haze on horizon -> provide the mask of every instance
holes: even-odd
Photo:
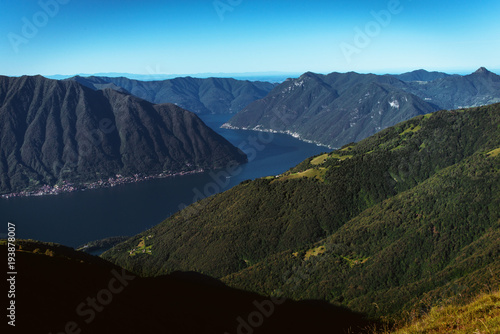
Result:
[[[351,71],[381,73],[399,73],[422,68],[453,73],[473,71],[482,66],[494,71],[499,71],[500,39],[498,35],[500,24],[496,13],[500,12],[500,2],[492,0],[478,2],[462,1],[397,0],[371,1],[292,1],[234,0],[150,1],[146,3],[137,1],[51,0],[9,2],[0,0],[0,47],[1,61],[0,74],[12,76],[40,74],[44,75],[112,72],[156,75],[167,74],[276,72],[299,73],[310,71],[323,73]]]

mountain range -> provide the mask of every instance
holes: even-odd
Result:
[[[182,77],[160,81],[144,81],[134,80],[123,77],[83,77],[77,76],[66,80],[72,80],[90,88],[97,90],[109,88],[124,92],[128,92],[138,97],[155,104],[172,103],[197,114],[215,114],[236,113],[252,102],[266,96],[273,88],[275,84],[267,82],[237,80],[230,78],[208,78],[204,79],[188,77]]]
[[[110,89],[92,90],[72,80],[64,81],[51,80],[40,76],[12,78],[1,76],[0,81],[0,194],[29,189],[36,189],[44,185],[55,185],[65,181],[81,183],[106,179],[117,174],[128,176],[138,173],[148,175],[162,173],[174,173],[199,169],[221,168],[232,162],[246,163],[246,156],[222,137],[206,126],[196,115],[173,104],[153,104],[129,94]]]
[[[391,75],[402,81],[412,82],[413,81],[418,81],[422,82],[433,81],[438,79],[445,78],[451,76],[451,75],[443,72],[439,72],[435,71],[430,72],[423,69],[413,71],[395,75]]]
[[[337,148],[351,142],[356,142],[392,125],[419,115],[430,113],[442,109],[452,109],[485,105],[500,101],[500,76],[481,68],[472,74],[464,76],[446,74],[437,72],[428,72],[421,70],[396,76],[388,75],[360,74],[352,72],[323,75],[307,72],[297,79],[290,79],[277,86],[264,98],[253,102],[223,125],[227,128],[287,133],[304,140],[331,147]]]
[[[489,106],[450,111],[445,110],[416,117],[388,128],[357,143],[349,144],[338,150],[308,159],[284,174],[244,182],[228,191],[205,199],[182,210],[158,225],[116,246],[101,257],[142,276],[160,276],[176,271],[195,271],[220,279],[229,286],[270,296],[278,294],[297,300],[315,299],[325,301],[376,317],[399,320],[412,312],[427,312],[425,307],[444,299],[477,294],[485,286],[496,286],[500,272],[500,236],[497,231],[500,220],[500,103]]]

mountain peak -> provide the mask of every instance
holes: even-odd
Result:
[[[480,67],[479,69],[474,72],[474,74],[486,74],[493,73],[491,72],[484,67]]]

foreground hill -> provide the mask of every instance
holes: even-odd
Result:
[[[177,270],[192,270],[221,278],[229,285],[267,295],[283,292],[287,296],[299,299],[321,299],[375,315],[397,315],[414,307],[417,302],[426,296],[431,300],[447,294],[468,289],[473,292],[500,274],[498,225],[500,218],[499,150],[500,146],[500,104],[457,111],[441,111],[406,121],[362,141],[331,153],[308,159],[283,175],[245,182],[230,190],[196,203],[149,230],[104,253],[103,257],[136,272],[147,275],[160,275]]]
[[[194,114],[172,104],[154,105],[139,98],[110,89],[94,91],[73,81],[59,81],[46,79],[40,76],[32,77],[23,76],[18,78],[0,77],[0,193],[12,192],[65,182],[85,182],[105,179],[116,174],[131,175],[136,173],[151,174],[168,172],[172,173],[197,169],[223,167],[231,161],[242,163],[246,161],[244,154],[208,127]]]
[[[279,85],[265,98],[254,102],[233,117],[223,126],[230,128],[266,131],[273,131],[291,134],[302,139],[337,148],[351,142],[356,142],[390,126],[419,115],[425,114],[441,109],[452,109],[477,106],[500,102],[500,76],[482,68],[468,76],[455,75],[439,78],[439,73],[433,76],[439,79],[431,81],[406,82],[401,80],[415,78],[433,78],[432,73],[413,72],[400,76],[348,73],[333,73],[326,75],[307,73],[296,79],[291,79]]]
[[[445,169],[416,186],[366,210],[345,224],[329,237],[305,248],[297,248],[272,256],[253,266],[223,279],[228,285],[267,294],[280,289],[287,297],[299,299],[315,298],[342,304],[356,310],[379,316],[399,314],[403,311],[418,309],[425,311],[425,303],[433,303],[443,298],[481,291],[484,286],[494,286],[500,274],[500,232],[498,228],[500,221],[500,158],[477,154]],[[308,273],[307,286],[297,290],[293,277],[293,271]]]
[[[423,317],[392,331],[374,331],[373,334],[377,333],[390,334],[417,334],[424,333],[445,334],[452,333],[456,334],[483,333],[500,333],[500,293],[497,291],[482,294],[467,302],[463,303],[453,303],[441,305],[432,308],[428,314]]]
[[[262,296],[229,288],[216,280],[194,273],[180,273],[154,278],[142,278],[125,271],[101,259],[58,245],[28,241],[18,241],[16,255],[17,276],[16,281],[16,328],[11,327],[9,333],[111,333],[252,333],[297,333],[318,332],[327,328],[330,333],[362,333],[362,328],[370,324],[362,315],[322,302],[295,302],[278,298],[272,300]],[[6,247],[4,241],[0,245],[2,254],[6,254]]]
[[[122,77],[115,78],[107,77],[81,77],[77,76],[67,80],[73,80],[93,89],[102,89],[109,88],[121,91],[125,91],[155,104],[172,103],[190,111],[200,114],[217,114],[236,113],[254,101],[263,98],[272,90],[275,85],[267,82],[239,80],[228,78],[210,78],[204,79],[188,77],[184,77],[159,81],[144,81],[134,80]]]

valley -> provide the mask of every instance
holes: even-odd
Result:
[[[498,131],[500,104],[455,111],[442,111],[410,119],[357,143],[347,145],[340,150],[307,159],[279,177],[263,178],[241,184],[225,192],[196,203],[159,224],[104,253],[103,258],[143,276],[159,276],[175,271],[197,271],[220,279],[229,286],[266,295],[280,291],[285,297],[297,300],[319,299],[376,317],[398,318],[417,307],[422,298],[428,298],[430,304],[456,293],[473,295],[480,292],[481,286],[494,286],[499,269],[498,255],[499,188],[498,157],[493,153],[500,145],[500,135]],[[150,235],[151,254],[129,255],[142,238]],[[297,290],[295,279],[289,276],[294,272],[307,278],[307,285]]]
[[[500,103],[480,107],[426,112],[332,151],[274,131],[247,131],[224,126],[232,115],[201,115],[200,122],[247,160],[245,164],[236,163],[152,176],[135,175],[110,177],[105,181],[74,184],[65,181],[41,189],[59,195],[0,199],[0,213],[16,224],[20,239],[33,238],[43,241],[19,241],[19,250],[28,261],[40,261],[51,267],[62,261],[87,262],[98,277],[101,266],[113,268],[163,291],[170,284],[177,285],[181,300],[192,282],[196,285],[196,296],[224,291],[231,300],[242,305],[238,314],[253,313],[247,307],[272,303],[274,311],[286,299],[283,318],[300,310],[309,316],[295,328],[310,328],[313,318],[322,329],[332,317],[344,318],[345,324],[335,328],[356,333],[380,333],[375,328],[386,328],[405,321],[412,312],[426,312],[421,303],[435,307],[444,299],[453,305],[470,301],[484,292],[483,287],[495,289],[500,271],[497,225],[500,218],[498,167]],[[268,326],[255,325],[262,333],[291,325],[281,317],[273,315]],[[44,240],[72,246],[92,245],[95,257]],[[231,321],[223,317],[213,323],[209,332],[225,328]],[[235,328],[254,328],[240,316]],[[106,89],[88,91],[109,94],[128,94]],[[95,324],[97,332],[106,326],[108,318]],[[139,282],[134,293],[142,294],[147,288]],[[245,303],[246,293],[261,302]],[[157,305],[157,299],[146,297],[150,304]],[[206,312],[207,306],[203,304],[198,312]],[[58,289],[64,284],[60,282],[51,289]],[[275,118],[282,121],[288,117],[281,115]],[[28,205],[32,210],[21,210]],[[394,110],[397,103],[391,99]]]
[[[7,269],[2,334],[157,334],[500,334],[500,52],[500,1],[403,0],[359,1],[252,0],[178,1],[98,1],[41,0],[35,1],[2,1],[0,13],[0,223],[0,247]]]
[[[318,154],[328,149],[303,142],[285,135],[273,134],[272,142],[266,136],[266,142],[256,141],[257,147],[249,144],[254,136],[246,131],[236,131],[220,129],[221,125],[229,119],[230,115],[201,115],[203,121],[235,146],[246,143],[243,147],[250,159],[248,163],[241,166],[241,172],[226,179],[214,180],[209,171],[187,175],[145,180],[136,183],[120,184],[113,187],[93,189],[88,191],[77,191],[61,193],[56,196],[40,196],[20,198],[0,198],[0,220],[16,222],[21,227],[19,231],[20,237],[60,243],[68,246],[75,247],[94,240],[121,235],[132,236],[155,225],[179,210],[184,205],[189,205],[200,198],[198,191],[205,197],[213,195],[217,192],[227,190],[246,180],[281,174],[302,161],[312,154]],[[215,186],[204,189],[209,183]],[[215,171],[213,175],[225,170]],[[27,206],[32,210],[24,210]],[[67,233],[68,229],[74,232]]]

